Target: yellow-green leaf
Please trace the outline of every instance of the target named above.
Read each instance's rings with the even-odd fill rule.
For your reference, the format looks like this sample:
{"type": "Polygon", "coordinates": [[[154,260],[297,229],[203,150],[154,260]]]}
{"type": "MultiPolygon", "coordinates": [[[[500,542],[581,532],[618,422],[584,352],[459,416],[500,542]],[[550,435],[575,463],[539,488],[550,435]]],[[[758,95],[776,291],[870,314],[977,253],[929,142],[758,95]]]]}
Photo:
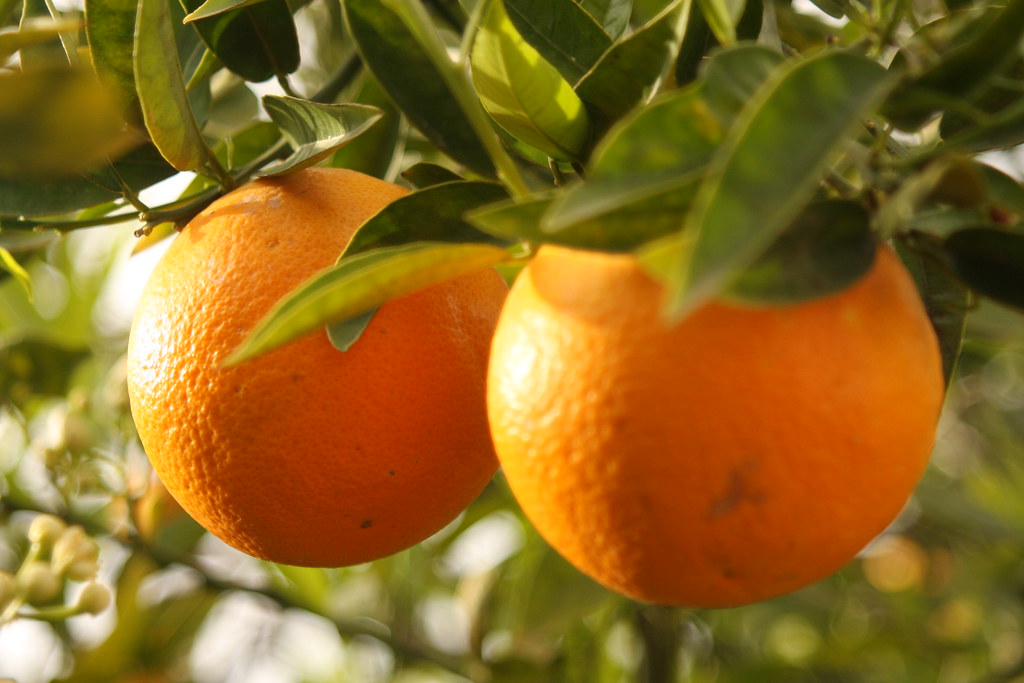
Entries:
{"type": "Polygon", "coordinates": [[[572,161],[579,160],[588,141],[589,123],[585,107],[570,85],[553,66],[522,38],[510,20],[501,1],[497,0],[490,7],[474,43],[471,58],[473,83],[485,109],[499,125],[514,137],[534,147],[555,159],[572,161]]]}
{"type": "Polygon", "coordinates": [[[225,362],[231,366],[271,350],[323,326],[362,314],[390,300],[419,290],[434,284],[505,261],[510,257],[506,249],[484,244],[469,244],[419,242],[392,247],[384,247],[343,259],[338,264],[315,275],[277,304],[264,318],[225,362]]]}
{"type": "Polygon", "coordinates": [[[31,279],[28,273],[6,248],[0,247],[0,268],[7,271],[18,281],[25,291],[28,296],[30,301],[32,300],[32,288],[31,279]]]}

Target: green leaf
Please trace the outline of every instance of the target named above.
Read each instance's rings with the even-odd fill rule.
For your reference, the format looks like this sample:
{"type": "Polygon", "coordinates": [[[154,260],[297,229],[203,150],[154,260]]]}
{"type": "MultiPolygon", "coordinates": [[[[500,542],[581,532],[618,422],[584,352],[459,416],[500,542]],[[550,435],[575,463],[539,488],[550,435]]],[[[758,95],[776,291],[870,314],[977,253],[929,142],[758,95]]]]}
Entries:
{"type": "Polygon", "coordinates": [[[1018,44],[1024,33],[1024,0],[1012,0],[1000,10],[983,12],[966,30],[969,39],[958,44],[947,52],[941,60],[894,91],[885,106],[884,112],[902,130],[916,130],[939,110],[962,99],[968,99],[986,85],[989,77],[1004,70],[1019,58],[1018,44]]]}
{"type": "Polygon", "coordinates": [[[809,59],[781,66],[742,111],[714,158],[675,249],[677,266],[668,275],[670,312],[678,317],[715,294],[742,270],[753,263],[797,215],[815,191],[831,158],[850,138],[852,129],[878,102],[890,84],[885,70],[869,59],[844,51],[829,51],[809,59]]]}
{"type": "Polygon", "coordinates": [[[0,32],[0,63],[5,62],[11,56],[23,48],[52,41],[60,37],[62,33],[77,31],[82,27],[82,22],[76,19],[68,18],[52,19],[48,17],[35,17],[21,24],[18,30],[0,32]]]}
{"type": "MultiPolygon", "coordinates": [[[[14,178],[0,178],[0,216],[24,216],[29,217],[61,214],[90,206],[98,205],[120,197],[120,188],[109,170],[102,168],[86,176],[81,175],[64,178],[38,181],[14,178]]],[[[150,145],[142,145],[114,162],[118,173],[128,186],[137,192],[171,176],[177,171],[168,165],[156,149],[150,145]]]]}
{"type": "Polygon", "coordinates": [[[174,29],[167,0],[139,0],[135,34],[134,67],[137,91],[145,125],[152,141],[167,161],[179,171],[195,170],[208,161],[210,152],[200,132],[189,103],[175,41],[174,29]]]}
{"type": "Polygon", "coordinates": [[[133,58],[135,27],[137,12],[137,0],[85,0],[86,23],[85,27],[93,64],[102,81],[117,92],[128,108],[130,119],[133,124],[141,125],[141,118],[136,91],[133,58]]]}
{"type": "Polygon", "coordinates": [[[497,202],[468,212],[465,217],[468,222],[480,230],[502,240],[538,242],[559,242],[559,234],[554,240],[540,229],[541,220],[557,196],[557,192],[547,192],[529,197],[497,202]]]}
{"type": "Polygon", "coordinates": [[[944,375],[947,385],[954,375],[964,336],[967,312],[970,308],[969,291],[950,271],[947,263],[948,257],[943,253],[941,240],[930,235],[918,234],[908,242],[896,241],[897,252],[912,276],[924,302],[926,310],[937,337],[943,362],[944,375]]]}
{"type": "Polygon", "coordinates": [[[322,104],[287,96],[266,95],[263,99],[264,108],[280,129],[292,148],[292,154],[285,159],[264,169],[260,174],[266,176],[280,175],[313,165],[330,156],[337,149],[363,133],[381,118],[382,112],[375,107],[358,104],[322,104]]]}
{"type": "Polygon", "coordinates": [[[709,27],[719,43],[725,46],[729,46],[735,43],[737,38],[736,31],[736,25],[743,12],[744,4],[743,0],[698,0],[699,7],[709,27]]]}
{"type": "Polygon", "coordinates": [[[702,74],[705,96],[709,106],[723,125],[728,128],[757,92],[783,62],[784,58],[776,51],[762,46],[746,44],[714,51],[708,60],[702,74]]]}
{"type": "Polygon", "coordinates": [[[242,79],[232,79],[223,87],[218,87],[209,105],[203,130],[207,136],[219,137],[230,136],[246,128],[255,120],[259,119],[260,104],[256,95],[242,79]]]}
{"type": "Polygon", "coordinates": [[[266,1],[267,0],[206,0],[194,10],[189,13],[184,19],[186,23],[215,16],[222,13],[238,9],[266,1]]]}
{"type": "Polygon", "coordinates": [[[1000,170],[986,164],[978,163],[977,167],[981,173],[988,191],[989,199],[995,206],[1024,216],[1024,188],[1019,181],[1000,170]]]}
{"type": "Polygon", "coordinates": [[[947,146],[968,152],[986,151],[1014,147],[1024,142],[1024,99],[1018,85],[1024,77],[1024,60],[1021,60],[1000,79],[993,79],[992,84],[970,102],[970,107],[944,112],[940,124],[940,134],[947,146]]]}
{"type": "Polygon", "coordinates": [[[589,125],[586,110],[568,82],[518,33],[505,11],[502,2],[498,0],[492,3],[474,43],[471,57],[472,79],[484,108],[501,127],[514,137],[559,160],[580,160],[588,139],[589,125]]]}
{"type": "Polygon", "coordinates": [[[326,331],[329,341],[335,349],[344,352],[348,351],[362,335],[378,309],[373,309],[345,320],[327,325],[326,331]]]}
{"type": "Polygon", "coordinates": [[[6,248],[0,247],[0,268],[8,273],[16,279],[22,287],[28,297],[29,301],[33,301],[33,294],[31,278],[26,270],[22,266],[6,248]]]}
{"type": "Polygon", "coordinates": [[[627,30],[632,12],[633,0],[579,0],[580,6],[601,25],[606,33],[614,40],[619,39],[627,30]]]}
{"type": "Polygon", "coordinates": [[[462,218],[467,211],[508,198],[507,193],[501,185],[489,182],[460,180],[427,187],[394,200],[369,219],[356,231],[343,254],[341,260],[366,251],[388,246],[397,246],[414,242],[470,242],[495,244],[492,237],[477,230],[462,218]]]}
{"type": "Polygon", "coordinates": [[[494,167],[483,145],[473,131],[473,127],[444,78],[410,29],[396,12],[378,0],[343,0],[342,4],[346,24],[364,62],[384,89],[413,125],[442,151],[456,161],[483,175],[494,176],[494,167]]]}
{"type": "Polygon", "coordinates": [[[418,162],[401,173],[402,177],[415,187],[421,189],[435,185],[463,180],[461,176],[442,166],[427,162],[418,162]]]}
{"type": "Polygon", "coordinates": [[[44,70],[16,71],[0,71],[0,171],[0,178],[18,182],[67,178],[92,169],[103,161],[108,155],[117,156],[138,143],[137,137],[123,131],[122,108],[95,76],[83,69],[58,67],[44,70]]]}
{"type": "MultiPolygon", "coordinates": [[[[260,82],[276,76],[283,76],[296,70],[300,62],[299,46],[294,21],[286,0],[265,0],[205,18],[192,19],[192,24],[206,45],[228,69],[249,81],[260,82]]],[[[199,9],[200,0],[183,0],[187,10],[199,9]]]]}
{"type": "Polygon", "coordinates": [[[678,51],[687,24],[690,0],[674,0],[647,24],[613,46],[575,87],[577,93],[597,120],[602,130],[624,116],[631,109],[647,99],[669,70],[678,51]]]}
{"type": "Polygon", "coordinates": [[[603,54],[612,44],[612,40],[600,25],[575,0],[503,0],[509,18],[517,31],[528,44],[537,50],[543,59],[556,68],[567,81],[575,84],[597,63],[603,54]]]}
{"type": "Polygon", "coordinates": [[[497,264],[510,258],[506,250],[490,245],[421,242],[372,250],[345,259],[311,278],[276,305],[225,362],[235,364],[271,350],[325,325],[359,315],[388,301],[455,277],[497,264]]]}
{"type": "Polygon", "coordinates": [[[761,304],[791,304],[841,291],[858,281],[870,268],[874,261],[877,247],[871,231],[870,216],[859,203],[840,200],[825,200],[810,204],[765,252],[733,281],[723,294],[725,298],[746,303],[761,304]]]}
{"type": "Polygon", "coordinates": [[[703,88],[698,85],[671,93],[625,119],[610,132],[594,152],[587,182],[568,189],[542,218],[541,231],[554,241],[578,243],[584,238],[594,240],[591,247],[630,250],[652,239],[679,230],[709,163],[725,135],[725,128],[712,114],[703,95],[703,88]]]}
{"type": "Polygon", "coordinates": [[[956,232],[945,239],[944,246],[957,276],[972,289],[981,294],[1005,305],[1024,310],[1024,234],[991,228],[973,228],[956,232]]]}

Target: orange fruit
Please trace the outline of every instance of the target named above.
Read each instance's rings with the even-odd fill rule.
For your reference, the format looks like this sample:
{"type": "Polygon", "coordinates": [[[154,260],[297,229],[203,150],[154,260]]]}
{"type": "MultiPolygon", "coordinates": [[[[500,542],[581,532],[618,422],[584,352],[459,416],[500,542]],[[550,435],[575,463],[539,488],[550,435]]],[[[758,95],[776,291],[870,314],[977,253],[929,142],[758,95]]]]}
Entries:
{"type": "Polygon", "coordinates": [[[892,251],[882,247],[870,272],[846,291],[787,307],[752,308],[712,301],[676,324],[666,324],[660,314],[663,292],[630,255],[600,254],[545,245],[513,284],[494,337],[488,381],[488,409],[498,457],[512,492],[542,536],[581,571],[614,590],[643,601],[699,607],[733,606],[769,598],[803,587],[840,569],[899,514],[927,465],[944,390],[938,343],[911,279],[892,251]]]}
{"type": "Polygon", "coordinates": [[[128,386],[132,413],[143,445],[161,481],[191,517],[228,544],[257,557],[292,565],[341,566],[369,561],[414,545],[452,521],[484,488],[497,468],[486,421],[485,380],[489,342],[508,287],[493,268],[478,271],[381,305],[359,340],[345,353],[335,350],[322,330],[236,367],[221,364],[279,299],[318,271],[333,264],[359,224],[408,190],[349,170],[312,168],[283,177],[254,180],[213,203],[176,236],[146,284],[133,322],[128,351],[128,386]]]}

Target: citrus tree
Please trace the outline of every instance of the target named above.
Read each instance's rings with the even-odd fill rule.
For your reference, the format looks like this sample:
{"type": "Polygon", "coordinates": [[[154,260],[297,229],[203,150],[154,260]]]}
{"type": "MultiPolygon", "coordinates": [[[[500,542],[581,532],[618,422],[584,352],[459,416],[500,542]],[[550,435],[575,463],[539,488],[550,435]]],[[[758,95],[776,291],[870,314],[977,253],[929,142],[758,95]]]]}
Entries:
{"type": "Polygon", "coordinates": [[[1013,150],[1024,141],[1024,2],[874,0],[295,0],[0,0],[0,519],[0,676],[23,681],[485,681],[1016,680],[1024,671],[1022,436],[1024,432],[1024,196],[1013,150]]]}

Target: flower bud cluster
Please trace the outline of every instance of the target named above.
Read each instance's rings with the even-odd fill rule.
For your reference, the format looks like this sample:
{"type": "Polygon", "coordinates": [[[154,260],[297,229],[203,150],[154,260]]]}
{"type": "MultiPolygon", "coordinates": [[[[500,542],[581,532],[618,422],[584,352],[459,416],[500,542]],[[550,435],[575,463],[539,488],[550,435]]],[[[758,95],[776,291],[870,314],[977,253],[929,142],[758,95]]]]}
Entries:
{"type": "Polygon", "coordinates": [[[108,608],[113,598],[109,589],[96,581],[99,565],[99,545],[79,526],[68,526],[61,518],[48,514],[40,514],[31,522],[27,535],[29,549],[19,568],[14,573],[0,570],[0,624],[21,617],[50,620],[58,620],[81,614],[98,614],[108,608]],[[84,583],[74,604],[66,604],[64,597],[68,582],[84,583]]]}

